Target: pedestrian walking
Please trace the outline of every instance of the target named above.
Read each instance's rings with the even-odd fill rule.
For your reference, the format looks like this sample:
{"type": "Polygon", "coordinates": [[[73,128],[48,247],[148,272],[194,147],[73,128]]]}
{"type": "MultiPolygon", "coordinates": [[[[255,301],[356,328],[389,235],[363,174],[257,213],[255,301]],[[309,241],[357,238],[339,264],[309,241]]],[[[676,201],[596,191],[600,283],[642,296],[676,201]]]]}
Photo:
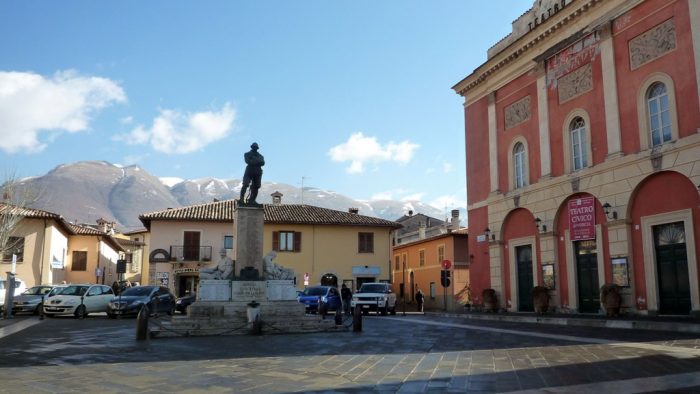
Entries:
{"type": "Polygon", "coordinates": [[[418,289],[415,297],[416,299],[417,304],[418,308],[418,311],[422,313],[423,312],[424,296],[421,290],[419,289],[418,289]]]}
{"type": "Polygon", "coordinates": [[[341,296],[343,305],[343,309],[345,313],[349,313],[350,305],[352,297],[352,293],[350,289],[345,285],[347,284],[342,284],[341,291],[341,296]]]}

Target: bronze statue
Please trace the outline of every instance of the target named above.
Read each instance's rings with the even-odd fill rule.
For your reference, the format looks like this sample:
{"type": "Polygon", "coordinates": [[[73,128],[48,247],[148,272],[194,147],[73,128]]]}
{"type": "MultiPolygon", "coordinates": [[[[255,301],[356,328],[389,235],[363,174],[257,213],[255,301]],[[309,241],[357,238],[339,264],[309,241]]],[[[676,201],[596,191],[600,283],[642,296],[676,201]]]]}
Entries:
{"type": "Polygon", "coordinates": [[[262,167],[265,163],[264,158],[258,151],[259,147],[255,141],[251,146],[251,150],[244,154],[244,159],[247,165],[245,171],[239,200],[241,205],[256,206],[260,205],[256,201],[258,191],[261,185],[262,167]],[[250,194],[246,200],[246,193],[250,185],[250,194]]]}

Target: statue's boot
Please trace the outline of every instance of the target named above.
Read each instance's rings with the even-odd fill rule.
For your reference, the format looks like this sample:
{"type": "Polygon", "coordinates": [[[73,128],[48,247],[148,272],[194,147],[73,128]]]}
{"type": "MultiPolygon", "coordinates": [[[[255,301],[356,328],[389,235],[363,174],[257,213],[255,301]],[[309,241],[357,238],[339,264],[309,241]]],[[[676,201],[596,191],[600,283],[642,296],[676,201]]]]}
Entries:
{"type": "Polygon", "coordinates": [[[256,203],[256,199],[258,192],[258,190],[254,188],[251,188],[251,192],[249,200],[249,202],[254,204],[256,203]]]}
{"type": "Polygon", "coordinates": [[[245,195],[247,190],[247,186],[243,185],[241,189],[240,197],[239,201],[242,202],[244,202],[245,195]]]}

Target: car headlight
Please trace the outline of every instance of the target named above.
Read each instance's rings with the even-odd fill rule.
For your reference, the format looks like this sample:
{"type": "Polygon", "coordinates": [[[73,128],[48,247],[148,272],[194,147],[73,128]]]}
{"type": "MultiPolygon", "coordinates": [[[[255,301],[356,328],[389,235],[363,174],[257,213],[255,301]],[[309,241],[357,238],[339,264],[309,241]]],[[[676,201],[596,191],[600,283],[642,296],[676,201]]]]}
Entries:
{"type": "Polygon", "coordinates": [[[176,304],[182,304],[182,300],[178,300],[180,299],[176,300],[176,304]]]}
{"type": "Polygon", "coordinates": [[[326,303],[327,301],[327,297],[325,296],[321,296],[320,299],[321,302],[326,303]]]}

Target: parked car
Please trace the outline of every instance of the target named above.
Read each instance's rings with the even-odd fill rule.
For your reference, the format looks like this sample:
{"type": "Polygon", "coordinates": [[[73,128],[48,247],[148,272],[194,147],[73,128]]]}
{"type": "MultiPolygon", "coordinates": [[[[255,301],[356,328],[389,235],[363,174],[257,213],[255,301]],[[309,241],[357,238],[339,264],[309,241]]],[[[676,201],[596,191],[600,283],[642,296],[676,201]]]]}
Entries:
{"type": "Polygon", "coordinates": [[[305,305],[307,312],[316,312],[323,314],[331,310],[342,310],[342,300],[339,292],[335,287],[329,286],[311,286],[306,288],[298,298],[299,302],[305,305]]]}
{"type": "Polygon", "coordinates": [[[114,294],[110,286],[95,284],[72,284],[67,286],[56,295],[47,300],[44,304],[43,310],[45,315],[49,316],[71,314],[77,317],[85,317],[90,313],[107,312],[109,301],[113,298],[114,294]]]}
{"type": "Polygon", "coordinates": [[[381,282],[375,283],[363,283],[359,290],[353,296],[351,302],[351,309],[360,308],[363,314],[367,314],[371,310],[384,315],[390,313],[395,316],[397,295],[393,293],[389,284],[381,282]]]}
{"type": "MultiPolygon", "coordinates": [[[[4,309],[5,299],[6,295],[7,281],[4,277],[0,281],[0,311],[4,309]]],[[[27,288],[25,282],[18,278],[15,278],[15,286],[14,297],[18,296],[24,292],[27,288]]]]}
{"type": "Polygon", "coordinates": [[[119,296],[113,296],[108,304],[107,314],[109,318],[114,318],[119,315],[137,315],[144,307],[148,308],[150,313],[166,313],[171,316],[174,313],[176,305],[175,298],[168,288],[157,286],[139,286],[125,289],[119,296]]]}
{"type": "Polygon", "coordinates": [[[51,285],[40,285],[38,286],[33,286],[18,296],[14,297],[12,311],[15,313],[26,312],[35,314],[39,314],[41,309],[43,306],[42,302],[43,302],[45,296],[50,293],[55,286],[51,285]]]}
{"type": "Polygon", "coordinates": [[[191,293],[176,299],[176,310],[179,312],[183,313],[183,314],[187,312],[187,307],[188,309],[189,305],[196,301],[196,293],[191,293]]]}

